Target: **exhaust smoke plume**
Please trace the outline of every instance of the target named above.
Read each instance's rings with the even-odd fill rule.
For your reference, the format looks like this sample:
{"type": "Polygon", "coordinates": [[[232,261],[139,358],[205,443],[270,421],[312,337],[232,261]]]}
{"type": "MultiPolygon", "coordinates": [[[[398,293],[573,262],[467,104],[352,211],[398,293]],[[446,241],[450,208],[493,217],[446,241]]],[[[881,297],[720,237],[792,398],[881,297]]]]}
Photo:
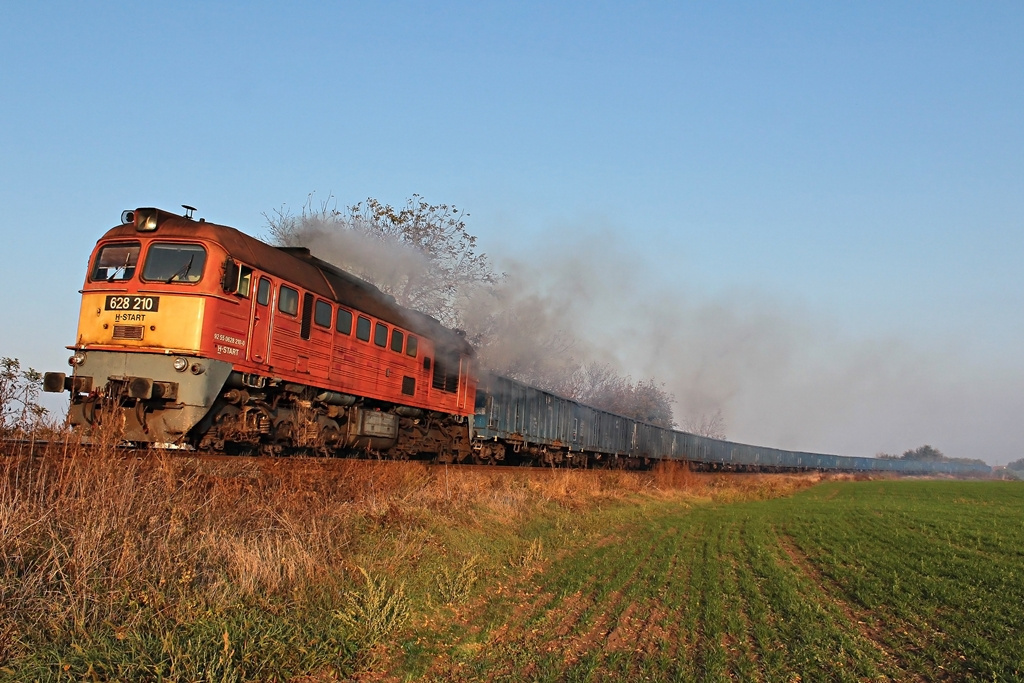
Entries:
{"type": "MultiPolygon", "coordinates": [[[[321,258],[351,270],[396,295],[400,303],[417,308],[467,332],[485,367],[565,395],[613,408],[623,395],[644,404],[643,391],[651,390],[670,407],[666,423],[674,422],[688,431],[749,443],[808,451],[869,456],[879,452],[899,452],[930,442],[951,457],[981,458],[999,464],[1021,456],[1019,435],[1006,430],[1024,408],[1017,375],[995,371],[950,352],[919,347],[897,339],[845,337],[827,316],[785,305],[753,290],[710,296],[698,284],[659,279],[650,257],[637,253],[611,231],[565,230],[530,251],[531,259],[500,258],[501,277],[492,272],[487,257],[470,249],[472,269],[459,260],[438,280],[435,263],[413,240],[395,241],[365,229],[368,214],[358,204],[348,215],[349,229],[337,230],[336,219],[322,211],[312,220],[281,222],[289,216],[278,212],[278,222],[288,225],[287,243],[305,245],[321,258]]],[[[392,207],[367,204],[387,216],[392,207]]]]}
{"type": "Polygon", "coordinates": [[[469,290],[495,282],[496,278],[485,254],[475,253],[476,238],[467,232],[463,212],[450,205],[430,205],[416,194],[398,209],[373,199],[339,210],[332,196],[314,208],[312,193],[297,216],[283,209],[265,215],[272,242],[285,246],[303,246],[319,257],[373,283],[403,306],[427,313],[449,327],[458,327],[461,322],[459,304],[469,290]]]}
{"type": "Polygon", "coordinates": [[[725,421],[729,440],[797,450],[867,456],[882,452],[901,452],[929,442],[951,457],[980,458],[990,463],[1004,463],[1024,455],[1019,417],[1024,411],[1024,377],[1019,367],[998,366],[942,346],[935,338],[914,343],[888,334],[851,336],[832,318],[748,289],[711,296],[696,282],[657,276],[666,265],[635,251],[614,233],[572,229],[558,231],[562,237],[544,245],[549,258],[502,266],[525,285],[519,296],[534,294],[556,312],[555,325],[572,331],[588,355],[634,376],[655,377],[675,398],[679,426],[698,432],[700,423],[725,421]]]}
{"type": "Polygon", "coordinates": [[[634,382],[607,364],[579,360],[592,355],[561,319],[558,300],[519,281],[516,276],[494,274],[486,255],[475,253],[476,238],[467,232],[463,213],[447,205],[430,205],[415,195],[400,210],[372,199],[340,211],[328,201],[313,209],[311,194],[298,217],[281,209],[266,217],[273,242],[288,246],[305,246],[321,258],[332,262],[377,285],[401,305],[432,315],[447,326],[465,329],[477,350],[481,370],[502,374],[609,410],[667,427],[674,426],[671,395],[653,379],[634,382]]]}

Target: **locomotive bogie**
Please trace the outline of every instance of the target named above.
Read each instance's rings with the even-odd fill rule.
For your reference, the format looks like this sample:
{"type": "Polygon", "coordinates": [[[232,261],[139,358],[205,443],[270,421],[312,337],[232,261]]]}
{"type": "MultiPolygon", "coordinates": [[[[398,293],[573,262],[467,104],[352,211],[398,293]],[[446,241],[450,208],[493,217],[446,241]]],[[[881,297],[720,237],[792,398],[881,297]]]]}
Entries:
{"type": "Polygon", "coordinates": [[[315,393],[317,389],[290,384],[286,388],[269,386],[267,391],[249,391],[234,389],[227,391],[215,405],[202,428],[196,432],[203,436],[197,445],[202,449],[269,454],[304,453],[315,455],[331,455],[349,452],[384,453],[398,444],[400,417],[393,413],[364,407],[332,405],[304,398],[315,393]]]}

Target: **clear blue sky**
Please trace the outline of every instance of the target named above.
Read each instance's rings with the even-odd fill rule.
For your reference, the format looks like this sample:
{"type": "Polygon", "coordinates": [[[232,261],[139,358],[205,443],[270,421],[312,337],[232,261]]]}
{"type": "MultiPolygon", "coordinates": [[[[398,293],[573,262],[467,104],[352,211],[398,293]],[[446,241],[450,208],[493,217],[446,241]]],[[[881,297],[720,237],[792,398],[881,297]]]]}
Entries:
{"type": "Polygon", "coordinates": [[[726,379],[697,393],[725,410],[732,438],[809,449],[870,455],[930,443],[950,454],[1004,462],[1024,455],[1024,4],[1018,2],[710,3],[87,3],[8,3],[0,18],[0,218],[5,250],[0,353],[42,370],[65,367],[88,250],[126,207],[194,205],[208,219],[260,234],[266,213],[282,205],[299,208],[310,191],[350,204],[370,196],[396,204],[414,193],[465,208],[483,249],[496,258],[539,259],[557,270],[551,241],[574,253],[614,244],[633,296],[678,301],[674,342],[656,353],[691,355],[685,372],[659,371],[657,360],[615,350],[627,372],[658,374],[691,407],[705,400],[688,394],[705,356],[723,347],[743,349],[714,361],[726,379]],[[714,331],[713,341],[693,341],[694,329],[714,331]]]}

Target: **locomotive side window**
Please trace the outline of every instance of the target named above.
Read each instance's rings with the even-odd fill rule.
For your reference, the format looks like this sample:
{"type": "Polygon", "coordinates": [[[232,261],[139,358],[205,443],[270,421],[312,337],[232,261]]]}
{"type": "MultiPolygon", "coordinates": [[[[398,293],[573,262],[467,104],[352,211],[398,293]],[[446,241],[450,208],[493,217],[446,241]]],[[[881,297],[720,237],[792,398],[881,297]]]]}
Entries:
{"type": "Polygon", "coordinates": [[[206,258],[206,250],[202,245],[196,244],[166,243],[154,243],[148,249],[142,274],[142,279],[146,281],[162,282],[168,284],[173,282],[180,283],[197,283],[201,279],[206,258]]]}
{"type": "Polygon", "coordinates": [[[384,324],[377,322],[374,332],[374,344],[383,348],[387,346],[388,336],[388,329],[384,324]]]}
{"type": "Polygon", "coordinates": [[[370,319],[360,316],[357,320],[357,324],[356,335],[357,339],[364,341],[370,341],[371,325],[370,319]]]}
{"type": "Polygon", "coordinates": [[[402,352],[404,344],[404,335],[399,329],[393,329],[392,334],[390,347],[392,351],[399,353],[402,352]]]}
{"type": "Polygon", "coordinates": [[[411,357],[415,357],[417,355],[418,337],[409,334],[408,340],[406,346],[406,354],[411,357]]]}
{"type": "Polygon", "coordinates": [[[137,242],[104,245],[98,253],[90,278],[93,281],[105,280],[109,282],[129,280],[133,277],[138,261],[141,245],[137,242]]]}
{"type": "Polygon", "coordinates": [[[230,257],[225,260],[223,267],[223,276],[221,284],[224,292],[237,295],[247,299],[250,295],[253,273],[253,269],[248,266],[240,264],[230,257]]]}
{"type": "Polygon", "coordinates": [[[298,305],[299,299],[298,292],[294,289],[285,285],[281,285],[279,292],[279,296],[278,307],[281,312],[294,316],[298,313],[298,305]]]}
{"type": "Polygon", "coordinates": [[[261,305],[268,305],[270,300],[271,284],[267,278],[260,278],[257,291],[257,302],[261,305]]]}
{"type": "Polygon", "coordinates": [[[250,292],[253,269],[250,267],[242,265],[239,270],[239,278],[236,293],[245,298],[249,298],[250,292]]]}
{"type": "Polygon", "coordinates": [[[315,305],[314,322],[319,326],[329,328],[331,324],[332,308],[330,304],[321,300],[317,300],[315,305]]]}
{"type": "Polygon", "coordinates": [[[349,335],[351,334],[352,320],[352,313],[345,309],[339,307],[337,315],[336,329],[340,334],[349,335]]]}

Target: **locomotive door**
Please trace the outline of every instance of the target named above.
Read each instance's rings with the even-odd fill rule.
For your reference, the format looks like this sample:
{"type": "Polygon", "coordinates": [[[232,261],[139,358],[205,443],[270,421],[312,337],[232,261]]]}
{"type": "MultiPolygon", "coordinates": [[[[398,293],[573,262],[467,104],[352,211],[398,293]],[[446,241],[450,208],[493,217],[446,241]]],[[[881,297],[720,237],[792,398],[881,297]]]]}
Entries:
{"type": "Polygon", "coordinates": [[[260,277],[255,300],[249,350],[249,360],[263,364],[269,363],[268,348],[272,319],[272,310],[270,306],[271,300],[272,288],[270,280],[265,277],[260,277]]]}

